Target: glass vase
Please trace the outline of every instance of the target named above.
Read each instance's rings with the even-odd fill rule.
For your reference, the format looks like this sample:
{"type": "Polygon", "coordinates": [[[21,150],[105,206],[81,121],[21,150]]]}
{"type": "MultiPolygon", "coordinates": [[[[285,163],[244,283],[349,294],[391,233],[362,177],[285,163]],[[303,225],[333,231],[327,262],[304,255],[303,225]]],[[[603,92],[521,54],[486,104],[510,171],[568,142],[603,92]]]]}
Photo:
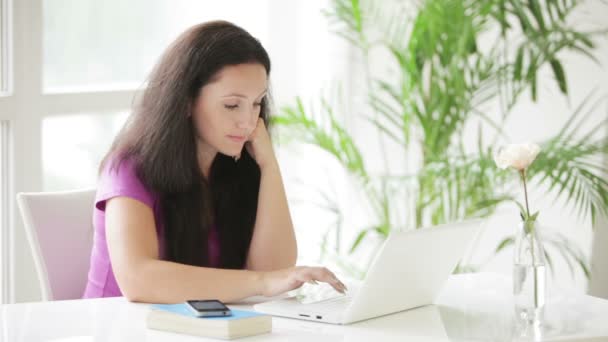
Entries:
{"type": "Polygon", "coordinates": [[[536,222],[532,221],[530,222],[522,222],[519,226],[515,238],[513,280],[514,297],[516,318],[526,324],[541,325],[544,311],[546,290],[546,279],[545,256],[542,241],[539,235],[536,222]]]}

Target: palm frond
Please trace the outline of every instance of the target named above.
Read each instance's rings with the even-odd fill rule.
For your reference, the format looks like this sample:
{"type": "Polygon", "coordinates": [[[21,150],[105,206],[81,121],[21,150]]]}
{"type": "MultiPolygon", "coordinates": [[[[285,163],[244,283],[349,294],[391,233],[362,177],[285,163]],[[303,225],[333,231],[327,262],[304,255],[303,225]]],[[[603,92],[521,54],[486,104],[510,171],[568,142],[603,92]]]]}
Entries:
{"type": "MultiPolygon", "coordinates": [[[[578,5],[579,1],[507,0],[424,0],[416,1],[332,0],[326,14],[334,31],[362,52],[366,81],[364,89],[368,107],[359,110],[379,132],[381,142],[386,137],[408,152],[412,142],[419,143],[422,153],[421,168],[411,175],[399,175],[389,180],[388,174],[370,175],[354,139],[339,120],[339,112],[322,97],[319,106],[304,106],[299,98],[293,106],[284,108],[279,116],[273,119],[277,126],[288,128],[288,137],[316,145],[334,156],[358,181],[373,212],[375,223],[360,229],[350,247],[353,252],[370,236],[384,237],[399,224],[395,220],[394,211],[407,212],[411,228],[475,216],[491,215],[502,202],[516,202],[507,186],[514,179],[513,174],[496,168],[489,148],[483,143],[480,129],[477,153],[466,152],[462,130],[472,118],[480,119],[484,128],[491,127],[495,133],[494,139],[505,138],[504,122],[527,89],[535,101],[538,95],[540,69],[545,68],[553,73],[556,87],[566,96],[569,89],[567,73],[560,59],[564,52],[571,51],[595,60],[593,36],[602,32],[583,32],[569,25],[568,18],[578,5]],[[391,75],[371,73],[371,51],[377,47],[392,59],[386,65],[391,75]],[[483,105],[496,98],[500,101],[500,118],[496,120],[482,109],[483,105]],[[477,43],[481,34],[492,34],[497,25],[500,29],[489,49],[477,43]],[[394,199],[404,197],[407,192],[406,208],[397,208],[394,199]]],[[[544,186],[552,197],[564,199],[578,216],[608,214],[608,170],[602,159],[608,154],[608,139],[599,135],[608,125],[604,122],[583,132],[588,115],[595,112],[601,101],[591,102],[596,94],[590,94],[575,111],[561,131],[542,144],[543,150],[528,172],[531,181],[544,186]]],[[[565,262],[573,268],[587,269],[582,255],[562,240],[551,240],[546,259],[551,270],[556,259],[550,256],[556,250],[563,252],[565,262]]],[[[496,253],[504,250],[512,240],[505,239],[496,253]]]]}
{"type": "Polygon", "coordinates": [[[604,163],[603,159],[608,153],[608,137],[596,137],[604,130],[608,129],[608,120],[603,121],[586,132],[578,133],[582,125],[597,106],[605,101],[605,97],[595,102],[587,113],[583,114],[583,109],[591,97],[587,97],[576,109],[571,118],[557,134],[542,144],[542,152],[532,165],[529,171],[530,179],[539,184],[547,185],[548,193],[565,200],[579,218],[584,218],[590,215],[593,222],[597,213],[608,214],[608,182],[605,175],[608,174],[608,168],[604,163]]]}
{"type": "Polygon", "coordinates": [[[435,218],[432,223],[443,223],[467,217],[482,217],[490,215],[500,203],[514,201],[513,197],[507,193],[502,194],[496,191],[500,184],[504,184],[510,176],[507,172],[496,168],[490,151],[479,150],[479,154],[471,155],[464,155],[440,160],[430,161],[418,174],[426,191],[422,198],[424,206],[433,213],[435,218]]]}
{"type": "Polygon", "coordinates": [[[295,106],[287,106],[283,108],[281,113],[272,118],[274,126],[285,126],[290,128],[292,133],[297,134],[302,141],[315,145],[326,151],[336,157],[346,169],[360,177],[366,182],[370,179],[366,171],[363,158],[353,139],[347,131],[338,121],[333,113],[333,109],[329,103],[323,99],[321,101],[322,110],[321,115],[315,115],[314,110],[310,109],[310,113],[305,109],[301,99],[297,97],[295,106]]]}
{"type": "MultiPolygon", "coordinates": [[[[591,275],[589,265],[583,252],[563,235],[559,233],[554,233],[543,237],[546,247],[544,248],[550,247],[559,253],[567,264],[573,278],[575,275],[575,264],[580,268],[586,278],[589,279],[591,275]]],[[[551,266],[552,262],[548,264],[551,266]]]]}

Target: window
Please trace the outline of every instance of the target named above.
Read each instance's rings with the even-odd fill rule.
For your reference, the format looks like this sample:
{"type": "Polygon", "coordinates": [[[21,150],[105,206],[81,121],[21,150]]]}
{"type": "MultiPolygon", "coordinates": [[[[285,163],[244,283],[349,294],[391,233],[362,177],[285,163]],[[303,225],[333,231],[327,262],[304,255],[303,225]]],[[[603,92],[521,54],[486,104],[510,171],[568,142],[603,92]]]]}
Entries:
{"type": "Polygon", "coordinates": [[[124,111],[116,113],[84,113],[50,117],[43,120],[42,129],[42,152],[43,190],[50,191],[91,187],[95,187],[99,163],[111,145],[113,137],[117,134],[127,118],[128,111],[124,111]]]}
{"type": "Polygon", "coordinates": [[[205,0],[181,0],[177,1],[157,0],[101,0],[46,0],[43,6],[43,31],[44,79],[43,86],[46,92],[54,93],[59,92],[102,90],[135,89],[140,85],[164,49],[177,35],[190,26],[205,21],[220,18],[234,22],[243,27],[262,40],[267,37],[266,1],[225,0],[221,2],[205,0]]]}

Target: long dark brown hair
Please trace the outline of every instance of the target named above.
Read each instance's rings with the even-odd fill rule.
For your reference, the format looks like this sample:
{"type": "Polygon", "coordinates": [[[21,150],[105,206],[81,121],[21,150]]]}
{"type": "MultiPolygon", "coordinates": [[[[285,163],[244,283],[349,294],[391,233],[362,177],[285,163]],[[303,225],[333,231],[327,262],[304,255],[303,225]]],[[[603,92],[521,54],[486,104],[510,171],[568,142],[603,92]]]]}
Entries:
{"type": "MultiPolygon", "coordinates": [[[[201,89],[219,71],[226,66],[248,63],[259,63],[270,73],[270,61],[267,53],[260,42],[240,27],[225,21],[214,21],[195,26],[184,32],[165,52],[149,77],[147,87],[138,101],[129,119],[116,138],[101,167],[112,158],[120,162],[132,158],[138,176],[144,185],[157,196],[159,200],[164,228],[165,259],[190,265],[209,266],[208,245],[208,233],[212,224],[217,228],[220,244],[220,267],[235,269],[244,268],[255,223],[260,180],[260,171],[256,162],[244,149],[238,162],[228,156],[218,153],[211,166],[207,181],[203,176],[197,160],[195,127],[189,114],[201,89]]],[[[262,101],[260,114],[268,128],[268,95],[262,101]]]]}

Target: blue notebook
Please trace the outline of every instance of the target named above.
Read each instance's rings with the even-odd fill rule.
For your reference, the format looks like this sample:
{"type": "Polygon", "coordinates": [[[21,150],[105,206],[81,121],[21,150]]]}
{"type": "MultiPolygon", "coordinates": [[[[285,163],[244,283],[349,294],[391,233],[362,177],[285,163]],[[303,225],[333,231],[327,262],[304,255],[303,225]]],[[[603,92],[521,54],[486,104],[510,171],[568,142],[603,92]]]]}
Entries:
{"type": "Polygon", "coordinates": [[[253,317],[260,316],[267,316],[264,314],[253,311],[237,310],[231,309],[232,314],[231,316],[213,317],[198,317],[193,314],[187,306],[186,304],[179,303],[177,304],[153,304],[150,306],[154,309],[166,311],[185,316],[210,320],[234,320],[253,317]]]}
{"type": "Polygon", "coordinates": [[[217,338],[226,339],[230,339],[266,333],[272,331],[272,317],[268,315],[252,311],[230,309],[233,315],[220,317],[197,317],[189,309],[186,304],[152,304],[146,320],[146,326],[150,329],[168,331],[178,333],[217,338]]]}

